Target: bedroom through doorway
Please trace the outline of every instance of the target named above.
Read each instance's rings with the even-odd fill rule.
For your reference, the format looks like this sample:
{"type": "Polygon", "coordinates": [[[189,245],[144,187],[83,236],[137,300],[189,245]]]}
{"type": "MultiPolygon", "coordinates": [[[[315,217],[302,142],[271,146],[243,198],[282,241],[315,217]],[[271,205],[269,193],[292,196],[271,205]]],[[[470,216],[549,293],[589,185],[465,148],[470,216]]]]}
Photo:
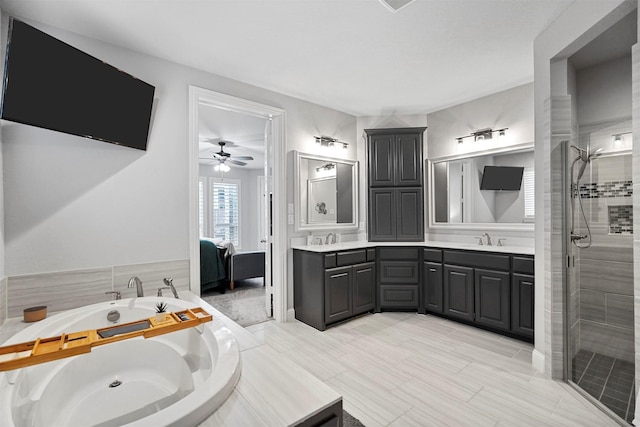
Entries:
{"type": "Polygon", "coordinates": [[[267,231],[273,228],[269,226],[269,145],[272,135],[270,118],[222,107],[213,103],[199,102],[197,106],[198,168],[197,201],[200,248],[200,290],[201,298],[242,326],[248,326],[269,320],[274,317],[270,287],[271,270],[269,260],[272,247],[267,231]]]}

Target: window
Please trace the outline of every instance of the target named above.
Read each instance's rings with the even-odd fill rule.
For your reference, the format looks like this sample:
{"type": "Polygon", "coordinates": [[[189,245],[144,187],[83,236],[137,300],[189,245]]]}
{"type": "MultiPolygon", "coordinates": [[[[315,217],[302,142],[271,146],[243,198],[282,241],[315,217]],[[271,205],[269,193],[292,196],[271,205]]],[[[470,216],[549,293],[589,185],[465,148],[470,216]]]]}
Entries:
{"type": "Polygon", "coordinates": [[[222,180],[215,178],[209,178],[208,181],[201,177],[199,182],[200,228],[201,236],[233,242],[234,246],[239,247],[239,237],[240,181],[234,180],[222,180]]]}
{"type": "Polygon", "coordinates": [[[523,175],[523,181],[525,212],[525,218],[535,218],[535,176],[533,168],[525,168],[523,175]]]}

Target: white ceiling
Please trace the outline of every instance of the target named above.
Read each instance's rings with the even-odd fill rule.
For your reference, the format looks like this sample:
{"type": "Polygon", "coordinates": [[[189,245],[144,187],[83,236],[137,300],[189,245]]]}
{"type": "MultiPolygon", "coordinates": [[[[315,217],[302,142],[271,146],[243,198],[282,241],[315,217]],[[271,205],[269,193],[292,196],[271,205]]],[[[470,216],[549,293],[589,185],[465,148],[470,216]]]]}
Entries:
{"type": "Polygon", "coordinates": [[[8,14],[37,21],[102,40],[113,44],[200,69],[357,115],[400,114],[427,113],[529,82],[533,80],[533,39],[570,4],[572,0],[416,0],[394,13],[377,0],[0,0],[0,6],[8,14]]]}
{"type": "Polygon", "coordinates": [[[221,147],[217,144],[221,140],[228,142],[224,148],[224,152],[230,153],[232,159],[236,156],[251,156],[255,160],[242,160],[247,166],[228,165],[232,168],[247,169],[263,169],[265,159],[264,154],[265,148],[264,139],[266,119],[264,119],[208,106],[200,105],[199,116],[199,133],[201,140],[199,144],[199,164],[204,165],[214,166],[220,162],[214,160],[213,153],[219,152],[221,147]]]}

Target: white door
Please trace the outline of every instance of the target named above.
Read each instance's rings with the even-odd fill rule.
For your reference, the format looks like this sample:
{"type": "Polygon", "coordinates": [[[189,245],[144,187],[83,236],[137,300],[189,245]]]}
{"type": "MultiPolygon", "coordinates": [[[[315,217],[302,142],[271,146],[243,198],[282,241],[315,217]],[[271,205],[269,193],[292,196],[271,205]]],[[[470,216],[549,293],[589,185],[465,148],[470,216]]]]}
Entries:
{"type": "Polygon", "coordinates": [[[267,314],[273,318],[273,294],[272,271],[273,228],[272,215],[272,202],[273,186],[272,169],[274,153],[272,127],[272,119],[267,119],[265,125],[265,177],[259,177],[259,183],[261,191],[260,214],[260,245],[265,249],[265,275],[264,279],[265,293],[265,306],[267,314]],[[263,178],[261,183],[260,178],[263,178]]]}

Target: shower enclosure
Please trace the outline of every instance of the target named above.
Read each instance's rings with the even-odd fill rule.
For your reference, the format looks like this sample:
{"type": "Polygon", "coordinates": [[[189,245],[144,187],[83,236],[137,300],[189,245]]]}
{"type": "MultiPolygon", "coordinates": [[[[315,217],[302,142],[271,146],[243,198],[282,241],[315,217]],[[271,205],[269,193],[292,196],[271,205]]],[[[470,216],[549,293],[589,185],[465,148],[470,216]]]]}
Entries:
{"type": "Polygon", "coordinates": [[[570,382],[604,409],[630,423],[634,417],[635,398],[634,393],[634,321],[632,173],[632,149],[631,119],[580,127],[577,141],[566,142],[562,147],[566,174],[565,245],[568,263],[566,278],[566,315],[567,377],[570,382]]]}

